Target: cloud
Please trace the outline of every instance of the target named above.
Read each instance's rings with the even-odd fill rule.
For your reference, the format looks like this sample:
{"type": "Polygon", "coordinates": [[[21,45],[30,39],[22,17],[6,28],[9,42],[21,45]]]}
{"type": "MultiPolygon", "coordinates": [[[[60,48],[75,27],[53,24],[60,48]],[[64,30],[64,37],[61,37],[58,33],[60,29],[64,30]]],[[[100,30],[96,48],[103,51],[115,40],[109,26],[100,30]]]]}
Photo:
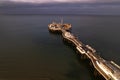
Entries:
{"type": "Polygon", "coordinates": [[[0,3],[5,2],[11,2],[24,3],[51,3],[58,2],[62,2],[65,3],[63,2],[72,3],[81,2],[81,3],[83,2],[87,3],[91,3],[104,2],[120,2],[120,0],[0,0],[0,3]]]}
{"type": "Polygon", "coordinates": [[[120,0],[0,0],[0,3],[3,2],[8,4],[4,4],[0,5],[0,13],[3,14],[58,14],[56,13],[61,14],[103,14],[114,15],[112,14],[116,15],[120,15],[120,0]],[[34,4],[26,4],[28,3],[39,3],[38,5],[34,4]],[[66,2],[70,4],[64,4],[64,2],[66,3],[66,2]],[[107,2],[108,4],[105,3],[105,4],[102,2],[107,2]],[[58,4],[55,4],[55,2],[58,2],[58,4]],[[85,4],[82,4],[82,2],[85,2],[85,4]],[[40,4],[42,3],[48,3],[46,4],[40,4]],[[93,4],[88,4],[89,2],[93,4]],[[49,4],[49,3],[53,3],[54,4],[49,4]],[[21,3],[25,3],[25,4],[21,4],[21,3]]]}
{"type": "Polygon", "coordinates": [[[47,3],[60,2],[64,2],[62,3],[67,2],[69,3],[74,2],[72,3],[77,2],[92,2],[97,0],[0,0],[0,2],[15,2],[20,3],[18,2],[23,3],[47,3]]]}

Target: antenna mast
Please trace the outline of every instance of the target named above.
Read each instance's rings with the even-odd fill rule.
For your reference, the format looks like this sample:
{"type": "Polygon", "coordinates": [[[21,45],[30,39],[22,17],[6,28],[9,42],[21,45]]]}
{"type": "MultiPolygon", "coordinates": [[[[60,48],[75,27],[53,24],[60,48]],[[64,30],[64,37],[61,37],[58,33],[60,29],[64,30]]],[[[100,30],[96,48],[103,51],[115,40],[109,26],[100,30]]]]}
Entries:
{"type": "Polygon", "coordinates": [[[61,24],[63,24],[63,18],[61,18],[61,24]]]}

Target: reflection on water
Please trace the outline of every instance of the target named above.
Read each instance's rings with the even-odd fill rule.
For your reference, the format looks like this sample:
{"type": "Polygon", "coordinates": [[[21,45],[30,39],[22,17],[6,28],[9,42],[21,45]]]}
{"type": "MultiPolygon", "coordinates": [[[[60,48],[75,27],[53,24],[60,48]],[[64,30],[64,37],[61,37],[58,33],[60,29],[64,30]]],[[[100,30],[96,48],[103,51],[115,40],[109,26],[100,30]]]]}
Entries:
{"type": "MultiPolygon", "coordinates": [[[[60,35],[55,35],[48,32],[47,26],[52,20],[56,19],[57,16],[47,15],[28,15],[30,16],[24,15],[0,15],[0,79],[11,80],[27,80],[25,79],[32,80],[84,80],[98,80],[93,74],[93,72],[91,68],[86,61],[80,59],[80,57],[76,54],[75,50],[67,45],[64,44],[60,35]]],[[[120,34],[119,28],[120,24],[120,17],[118,16],[68,16],[62,15],[64,18],[65,22],[71,23],[73,26],[72,31],[80,40],[86,44],[90,44],[92,46],[97,50],[98,50],[99,54],[106,59],[110,60],[114,60],[116,63],[120,65],[120,56],[119,52],[120,38],[119,34],[120,34]]]]}

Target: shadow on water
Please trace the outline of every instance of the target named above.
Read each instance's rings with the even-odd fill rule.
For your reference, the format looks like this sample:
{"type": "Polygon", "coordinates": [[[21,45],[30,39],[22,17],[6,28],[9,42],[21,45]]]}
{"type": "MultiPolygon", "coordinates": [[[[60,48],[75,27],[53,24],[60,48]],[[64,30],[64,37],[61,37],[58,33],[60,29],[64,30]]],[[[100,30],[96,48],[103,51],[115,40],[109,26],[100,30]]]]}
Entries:
{"type": "Polygon", "coordinates": [[[87,69],[90,76],[90,79],[86,78],[86,80],[106,80],[102,77],[103,76],[99,74],[96,70],[91,63],[92,62],[88,59],[81,59],[82,55],[80,54],[78,54],[78,52],[75,47],[74,45],[70,45],[73,43],[68,43],[67,41],[63,40],[64,45],[67,46],[74,51],[75,57],[77,61],[80,66],[75,65],[77,64],[71,63],[70,62],[71,69],[67,72],[69,73],[65,74],[65,76],[71,79],[78,80],[83,80],[81,76],[80,78],[81,75],[84,76],[86,75],[86,72],[82,72],[81,69],[80,65],[81,67],[82,65],[85,69],[86,67],[86,71],[87,69]],[[84,74],[81,74],[82,73],[84,74]]]}
{"type": "Polygon", "coordinates": [[[56,36],[61,34],[61,32],[55,31],[50,31],[49,29],[49,33],[52,35],[55,35],[56,36]]]}
{"type": "MultiPolygon", "coordinates": [[[[75,54],[75,58],[77,62],[77,64],[72,62],[70,64],[69,62],[70,69],[66,72],[68,73],[62,74],[70,80],[105,80],[94,68],[91,64],[90,66],[90,60],[88,59],[81,59],[81,56],[83,55],[79,54],[78,53],[74,45],[71,43],[65,40],[61,37],[62,40],[64,45],[73,50],[75,52],[72,54],[75,54]],[[86,72],[88,76],[89,74],[89,77],[86,76],[86,72]],[[82,70],[84,68],[87,70],[82,70]]],[[[59,34],[62,34],[58,32],[54,32],[54,33],[50,31],[49,33],[52,35],[57,36],[62,36],[59,34]]]]}

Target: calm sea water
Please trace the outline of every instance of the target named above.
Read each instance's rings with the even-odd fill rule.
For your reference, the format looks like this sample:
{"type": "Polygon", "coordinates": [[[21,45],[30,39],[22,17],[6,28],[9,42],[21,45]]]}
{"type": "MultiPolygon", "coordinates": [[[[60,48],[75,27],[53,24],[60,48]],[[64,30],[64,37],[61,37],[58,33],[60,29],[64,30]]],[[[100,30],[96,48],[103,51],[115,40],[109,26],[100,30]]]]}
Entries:
{"type": "Polygon", "coordinates": [[[74,33],[83,43],[91,45],[91,46],[97,50],[99,55],[100,55],[107,60],[112,60],[116,62],[116,63],[120,65],[120,16],[71,16],[63,15],[57,16],[59,15],[0,15],[0,80],[97,80],[90,69],[89,65],[84,60],[80,60],[80,58],[72,48],[67,45],[64,44],[60,35],[56,35],[49,33],[48,28],[48,24],[55,20],[59,22],[59,17],[63,17],[65,22],[73,24],[72,25],[72,33],[74,33]]]}

